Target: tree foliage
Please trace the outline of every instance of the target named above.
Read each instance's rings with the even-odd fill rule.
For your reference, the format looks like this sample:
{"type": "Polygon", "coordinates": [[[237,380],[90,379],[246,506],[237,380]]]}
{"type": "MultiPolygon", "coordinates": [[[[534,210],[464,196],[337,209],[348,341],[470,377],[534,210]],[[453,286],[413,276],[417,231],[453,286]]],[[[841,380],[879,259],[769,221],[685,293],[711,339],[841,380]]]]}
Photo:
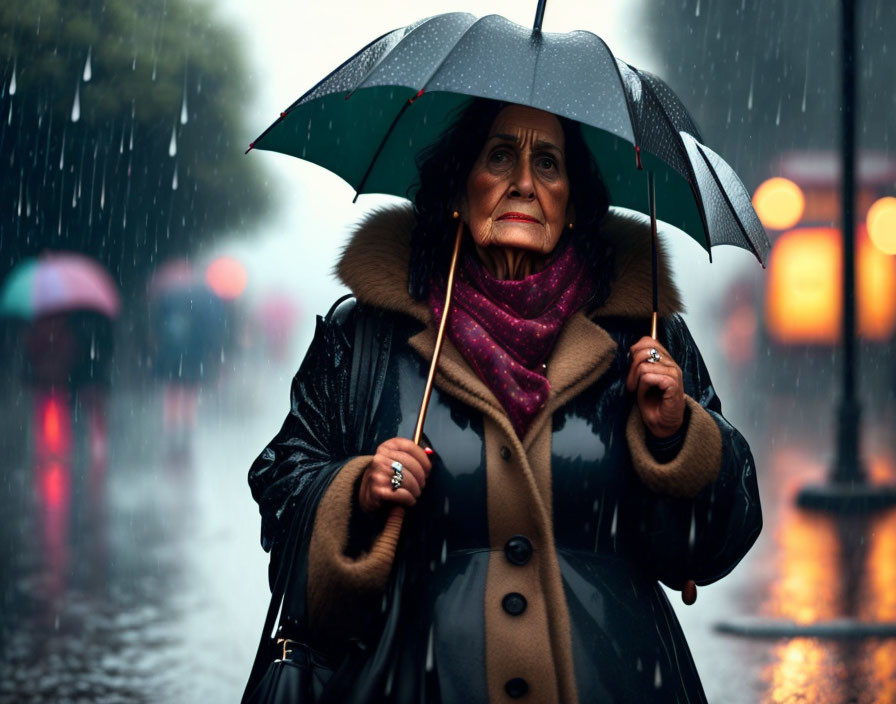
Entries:
{"type": "Polygon", "coordinates": [[[247,139],[240,123],[240,108],[246,98],[246,80],[240,48],[233,33],[215,21],[211,8],[194,0],[31,0],[0,4],[0,238],[0,277],[21,257],[49,248],[79,250],[100,258],[124,285],[143,279],[149,268],[165,257],[184,254],[226,229],[239,227],[262,207],[259,175],[242,155],[247,139]]]}

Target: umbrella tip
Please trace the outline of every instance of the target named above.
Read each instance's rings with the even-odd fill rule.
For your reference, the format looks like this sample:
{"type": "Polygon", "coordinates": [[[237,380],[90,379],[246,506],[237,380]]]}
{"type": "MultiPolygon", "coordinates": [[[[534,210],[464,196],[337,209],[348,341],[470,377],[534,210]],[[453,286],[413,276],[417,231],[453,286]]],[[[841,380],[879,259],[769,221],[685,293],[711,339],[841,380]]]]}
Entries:
{"type": "Polygon", "coordinates": [[[545,10],[546,0],[538,0],[538,2],[535,19],[533,26],[533,33],[541,33],[544,14],[545,10]]]}
{"type": "Polygon", "coordinates": [[[255,144],[256,143],[252,142],[244,153],[244,155],[247,154],[254,149],[255,144]]]}

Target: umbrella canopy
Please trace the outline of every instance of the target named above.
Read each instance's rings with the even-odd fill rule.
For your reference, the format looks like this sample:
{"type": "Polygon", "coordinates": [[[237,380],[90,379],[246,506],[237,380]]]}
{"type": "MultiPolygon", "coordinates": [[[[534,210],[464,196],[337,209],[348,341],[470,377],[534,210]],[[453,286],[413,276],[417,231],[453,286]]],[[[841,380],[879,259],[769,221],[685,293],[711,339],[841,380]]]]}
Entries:
{"type": "Polygon", "coordinates": [[[528,29],[496,15],[479,18],[466,13],[449,13],[429,18],[384,35],[357,53],[294,103],[249,147],[281,152],[317,163],[343,178],[360,193],[384,193],[408,198],[417,179],[416,152],[434,142],[471,97],[481,97],[535,107],[582,123],[584,138],[601,168],[613,205],[649,212],[648,190],[644,170],[654,172],[658,191],[656,216],[689,234],[708,251],[714,244],[732,244],[749,250],[764,264],[769,248],[768,238],[753,210],[748,193],[730,166],[701,142],[697,128],[680,101],[662,80],[618,60],[599,37],[586,31],[557,34],[528,29]]]}
{"type": "Polygon", "coordinates": [[[10,272],[0,292],[0,314],[32,320],[44,315],[69,311],[95,311],[113,319],[120,312],[120,299],[117,287],[109,274],[98,262],[84,255],[68,252],[55,252],[40,257],[23,260],[10,272]]]}

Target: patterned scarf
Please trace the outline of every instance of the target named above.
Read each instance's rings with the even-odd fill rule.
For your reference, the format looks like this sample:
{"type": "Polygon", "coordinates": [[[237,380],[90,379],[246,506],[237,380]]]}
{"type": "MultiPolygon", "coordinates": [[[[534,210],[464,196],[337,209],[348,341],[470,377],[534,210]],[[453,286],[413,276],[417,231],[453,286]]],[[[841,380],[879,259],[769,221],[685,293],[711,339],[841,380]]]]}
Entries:
{"type": "MultiPolygon", "coordinates": [[[[562,326],[585,302],[593,288],[584,262],[579,259],[573,246],[566,245],[543,270],[518,281],[496,279],[485,270],[473,251],[466,251],[457,272],[447,329],[449,336],[478,375],[493,392],[506,411],[518,436],[523,438],[531,422],[546,403],[550,389],[544,364],[552,351],[562,326]]],[[[444,282],[434,280],[430,290],[429,303],[437,325],[441,319],[445,293],[444,282]]]]}

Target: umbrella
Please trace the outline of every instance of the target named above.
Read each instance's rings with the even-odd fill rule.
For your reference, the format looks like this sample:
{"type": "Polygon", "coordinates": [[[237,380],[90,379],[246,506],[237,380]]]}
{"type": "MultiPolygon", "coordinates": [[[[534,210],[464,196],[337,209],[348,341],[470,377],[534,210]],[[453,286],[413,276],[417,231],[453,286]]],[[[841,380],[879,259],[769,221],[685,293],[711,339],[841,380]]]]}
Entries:
{"type": "Polygon", "coordinates": [[[69,252],[56,252],[21,261],[9,274],[0,293],[0,314],[32,320],[44,315],[69,311],[95,311],[113,319],[120,312],[120,299],[117,287],[108,272],[96,261],[81,254],[69,252]]]}
{"type": "MultiPolygon", "coordinates": [[[[732,244],[749,250],[764,264],[770,246],[743,184],[724,160],[700,142],[699,132],[681,102],[661,79],[617,59],[600,37],[585,31],[558,34],[541,32],[545,0],[539,0],[534,27],[530,30],[495,14],[479,19],[465,12],[437,15],[383,35],[355,54],[289,107],[248,147],[289,154],[319,164],[346,180],[359,193],[385,193],[407,198],[417,179],[416,152],[432,143],[448,126],[454,115],[472,98],[479,97],[529,106],[577,121],[582,125],[584,138],[601,168],[613,205],[650,213],[655,246],[657,216],[689,234],[708,251],[714,244],[732,244]],[[655,198],[657,184],[663,197],[655,198]]],[[[414,437],[419,443],[447,316],[443,314],[414,437]]],[[[460,220],[446,288],[445,311],[449,310],[453,277],[463,226],[460,220]]],[[[652,334],[656,338],[656,249],[654,245],[654,310],[652,334]]]]}
{"type": "Polygon", "coordinates": [[[311,161],[339,175],[360,193],[383,193],[406,197],[417,179],[415,152],[433,142],[470,97],[482,97],[534,107],[578,121],[605,178],[613,205],[650,213],[651,204],[643,170],[654,173],[662,195],[655,205],[658,218],[690,234],[707,252],[715,244],[732,244],[749,250],[764,264],[769,248],[768,238],[753,210],[748,193],[732,169],[717,154],[703,144],[695,124],[671,89],[659,78],[617,59],[599,37],[585,30],[562,34],[540,32],[540,16],[533,31],[494,14],[479,19],[468,13],[449,13],[428,18],[380,37],[344,63],[294,103],[249,147],[277,151],[311,161]]]}

